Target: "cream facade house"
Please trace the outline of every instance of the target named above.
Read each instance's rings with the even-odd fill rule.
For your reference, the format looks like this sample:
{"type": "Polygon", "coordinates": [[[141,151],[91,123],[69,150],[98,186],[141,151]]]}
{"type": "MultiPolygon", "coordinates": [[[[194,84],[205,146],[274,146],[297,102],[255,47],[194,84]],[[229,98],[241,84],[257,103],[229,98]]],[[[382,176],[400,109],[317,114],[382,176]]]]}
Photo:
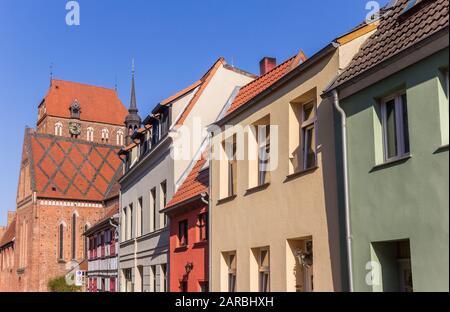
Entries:
{"type": "Polygon", "coordinates": [[[244,291],[258,292],[277,291],[283,292],[322,291],[343,291],[346,287],[346,262],[341,205],[338,193],[334,136],[333,109],[332,102],[321,99],[321,94],[351,60],[362,44],[376,28],[376,24],[364,25],[337,39],[307,60],[302,52],[276,67],[274,59],[266,58],[261,62],[262,76],[242,88],[229,108],[225,117],[214,125],[222,129],[212,134],[212,148],[210,198],[210,236],[211,268],[210,276],[211,290],[223,292],[244,291]]]}
{"type": "Polygon", "coordinates": [[[169,226],[167,217],[161,212],[192,169],[192,160],[208,138],[206,127],[221,116],[223,108],[239,87],[246,84],[256,77],[229,65],[221,57],[200,80],[158,104],[149,116],[144,120],[142,128],[138,129],[131,134],[129,145],[120,151],[125,163],[125,173],[121,180],[121,227],[119,268],[120,290],[124,292],[166,292],[169,288],[169,264],[168,260],[169,242],[169,226]],[[181,128],[189,130],[191,135],[189,139],[181,136],[181,128]],[[172,158],[173,153],[188,153],[183,157],[172,158]],[[180,142],[190,143],[184,146],[180,142]]]}

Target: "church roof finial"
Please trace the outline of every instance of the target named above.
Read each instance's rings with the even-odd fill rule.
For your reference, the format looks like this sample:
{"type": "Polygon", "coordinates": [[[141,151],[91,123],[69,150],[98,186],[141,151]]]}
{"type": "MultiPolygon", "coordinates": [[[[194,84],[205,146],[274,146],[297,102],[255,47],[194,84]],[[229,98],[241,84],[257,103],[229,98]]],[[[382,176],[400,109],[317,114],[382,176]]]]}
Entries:
{"type": "Polygon", "coordinates": [[[133,57],[132,62],[132,84],[131,95],[129,112],[132,113],[137,113],[136,95],[135,92],[135,62],[133,57]]]}

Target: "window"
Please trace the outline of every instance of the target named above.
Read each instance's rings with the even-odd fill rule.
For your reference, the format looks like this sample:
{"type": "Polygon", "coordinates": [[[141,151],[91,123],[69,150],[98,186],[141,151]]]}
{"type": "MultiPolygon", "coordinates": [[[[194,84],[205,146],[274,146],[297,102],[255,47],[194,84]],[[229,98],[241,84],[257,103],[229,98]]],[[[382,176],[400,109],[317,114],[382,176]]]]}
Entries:
{"type": "Polygon", "coordinates": [[[143,292],[144,290],[144,274],[143,270],[144,270],[143,266],[138,266],[137,268],[139,284],[140,286],[140,292],[143,292]]]}
{"type": "Polygon", "coordinates": [[[61,224],[59,226],[59,242],[58,255],[58,259],[60,260],[64,260],[64,226],[65,225],[61,224]]]}
{"type": "Polygon", "coordinates": [[[227,150],[228,168],[228,196],[232,196],[236,194],[237,188],[237,159],[236,155],[237,149],[237,141],[236,143],[237,137],[233,136],[231,141],[227,147],[230,150],[227,150]]]}
{"type": "Polygon", "coordinates": [[[316,111],[314,103],[315,102],[311,102],[302,106],[302,123],[301,128],[302,154],[303,164],[302,169],[305,170],[312,168],[316,166],[316,156],[315,133],[316,111]]]}
{"type": "Polygon", "coordinates": [[[236,254],[237,253],[233,252],[227,254],[228,275],[228,292],[236,292],[236,282],[237,262],[236,254]]]}
{"type": "Polygon", "coordinates": [[[179,222],[179,231],[178,235],[179,247],[183,247],[188,245],[188,221],[186,220],[184,220],[179,222]]]}
{"type": "Polygon", "coordinates": [[[134,290],[134,286],[132,280],[132,272],[131,268],[129,268],[123,270],[123,274],[125,282],[124,283],[124,291],[127,292],[133,292],[134,290]]]}
{"type": "Polygon", "coordinates": [[[379,281],[373,285],[373,291],[396,292],[413,292],[413,273],[411,263],[410,241],[408,240],[378,242],[372,243],[372,260],[380,265],[380,269],[373,271],[375,272],[373,277],[379,281]]]}
{"type": "MultiPolygon", "coordinates": [[[[89,255],[89,239],[90,238],[86,237],[84,239],[84,259],[88,259],[89,255]]],[[[85,232],[89,229],[89,225],[87,223],[84,227],[84,232],[85,232]]]]}
{"type": "Polygon", "coordinates": [[[102,143],[108,143],[109,141],[109,130],[105,128],[104,129],[103,128],[101,132],[102,134],[102,143]]]}
{"type": "MultiPolygon", "coordinates": [[[[160,194],[161,198],[160,205],[160,209],[164,209],[167,204],[167,182],[165,181],[160,184],[160,194]]],[[[167,218],[166,214],[162,214],[161,217],[162,224],[161,227],[162,228],[167,226],[167,218]]]]}
{"type": "Polygon", "coordinates": [[[133,204],[130,204],[129,207],[129,239],[131,239],[135,237],[134,217],[133,210],[133,204]]]}
{"type": "Polygon", "coordinates": [[[124,132],[122,130],[118,130],[116,134],[116,143],[117,145],[122,146],[124,143],[124,132]]]}
{"type": "Polygon", "coordinates": [[[94,129],[92,127],[88,127],[87,130],[87,141],[91,141],[90,142],[94,141],[94,129]]]}
{"type": "Polygon", "coordinates": [[[209,291],[209,283],[206,281],[202,281],[204,282],[199,282],[200,289],[200,293],[201,292],[205,293],[209,291]]]}
{"type": "Polygon", "coordinates": [[[77,233],[76,229],[77,225],[77,216],[75,212],[72,216],[72,259],[75,260],[76,260],[76,237],[77,233]]]}
{"type": "Polygon", "coordinates": [[[55,125],[55,135],[58,136],[62,136],[63,124],[61,122],[57,122],[55,125]]]}
{"type": "Polygon", "coordinates": [[[150,203],[152,220],[151,221],[152,226],[151,230],[153,231],[157,230],[157,215],[156,196],[156,190],[154,187],[150,192],[150,203]]]}
{"type": "Polygon", "coordinates": [[[137,234],[138,236],[142,236],[143,234],[143,225],[144,227],[143,218],[143,200],[141,196],[138,200],[138,220],[139,230],[137,234]]]}
{"type": "Polygon", "coordinates": [[[116,292],[116,279],[113,277],[111,277],[110,280],[110,292],[116,292]]]}
{"type": "Polygon", "coordinates": [[[382,103],[381,108],[384,154],[384,160],[387,161],[407,155],[410,153],[408,122],[407,99],[406,94],[404,93],[385,99],[382,103]]]}
{"type": "Polygon", "coordinates": [[[162,264],[160,267],[161,277],[161,281],[162,287],[161,291],[163,292],[167,292],[167,266],[166,264],[162,264]]]}
{"type": "Polygon", "coordinates": [[[151,286],[151,291],[156,292],[157,290],[157,277],[156,266],[152,265],[154,266],[150,266],[150,270],[151,286]]]}
{"type": "Polygon", "coordinates": [[[207,213],[203,213],[198,216],[198,225],[199,241],[202,242],[207,240],[208,238],[208,217],[207,213]]]}
{"type": "Polygon", "coordinates": [[[79,100],[75,100],[72,104],[70,108],[71,114],[71,118],[75,119],[79,119],[80,117],[80,105],[78,101],[79,100]]]}
{"type": "Polygon", "coordinates": [[[267,248],[261,248],[259,254],[259,292],[269,292],[270,290],[270,256],[269,249],[267,248]]]}
{"type": "Polygon", "coordinates": [[[128,240],[128,222],[127,213],[127,209],[126,207],[122,209],[122,217],[121,221],[122,227],[122,240],[124,241],[128,240]]]}
{"type": "Polygon", "coordinates": [[[270,125],[257,126],[258,151],[258,185],[260,186],[266,184],[268,181],[269,162],[270,148],[270,125]]]}

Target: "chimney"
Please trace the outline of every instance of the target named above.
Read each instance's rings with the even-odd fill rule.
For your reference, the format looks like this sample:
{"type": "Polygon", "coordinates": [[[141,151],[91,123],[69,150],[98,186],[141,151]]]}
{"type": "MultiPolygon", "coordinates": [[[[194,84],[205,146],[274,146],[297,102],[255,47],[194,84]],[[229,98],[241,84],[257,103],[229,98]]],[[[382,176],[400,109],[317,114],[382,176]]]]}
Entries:
{"type": "Polygon", "coordinates": [[[260,74],[261,76],[265,74],[275,68],[277,66],[276,62],[277,64],[276,58],[268,57],[264,57],[260,62],[260,74]]]}
{"type": "Polygon", "coordinates": [[[7,225],[9,226],[13,220],[15,216],[16,212],[12,211],[8,211],[7,218],[7,225]]]}

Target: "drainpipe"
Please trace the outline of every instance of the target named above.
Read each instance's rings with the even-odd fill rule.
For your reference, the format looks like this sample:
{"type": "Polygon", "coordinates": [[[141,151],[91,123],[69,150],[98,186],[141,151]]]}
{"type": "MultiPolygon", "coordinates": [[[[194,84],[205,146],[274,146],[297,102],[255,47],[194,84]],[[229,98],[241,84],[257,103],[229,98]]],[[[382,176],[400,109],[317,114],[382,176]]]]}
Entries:
{"type": "Polygon", "coordinates": [[[349,280],[349,284],[350,292],[354,292],[353,281],[353,272],[352,249],[352,242],[351,229],[350,218],[349,195],[348,170],[347,140],[347,132],[346,115],[344,110],[340,106],[338,92],[337,90],[333,90],[333,96],[334,106],[341,116],[342,141],[343,159],[344,190],[345,210],[345,218],[346,234],[347,248],[348,268],[349,280]]]}

